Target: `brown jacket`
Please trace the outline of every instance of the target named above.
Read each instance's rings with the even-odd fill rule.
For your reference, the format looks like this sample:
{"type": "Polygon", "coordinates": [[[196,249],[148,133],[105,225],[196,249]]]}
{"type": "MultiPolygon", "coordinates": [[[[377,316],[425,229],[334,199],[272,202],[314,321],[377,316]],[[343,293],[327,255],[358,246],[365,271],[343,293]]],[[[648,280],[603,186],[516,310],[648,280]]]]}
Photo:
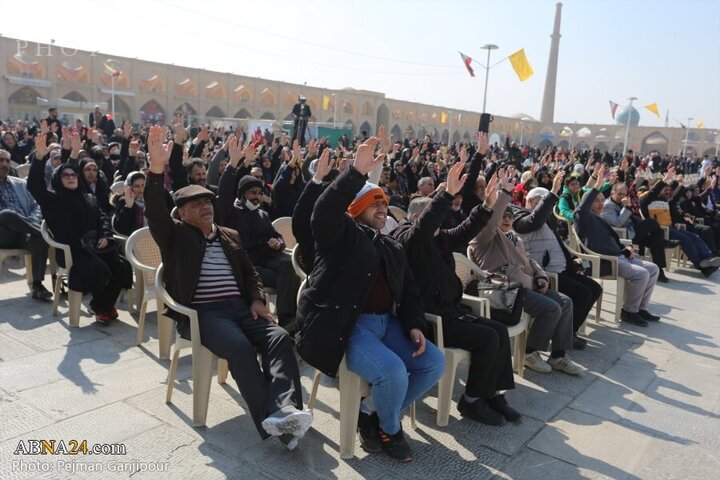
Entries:
{"type": "Polygon", "coordinates": [[[499,228],[506,208],[513,198],[501,189],[493,208],[493,213],[485,228],[470,242],[468,252],[472,261],[488,272],[497,272],[502,266],[507,266],[506,275],[509,281],[516,282],[529,289],[534,289],[536,278],[547,278],[546,274],[538,263],[530,257],[523,245],[522,240],[518,237],[516,246],[499,228]]]}
{"type": "MultiPolygon", "coordinates": [[[[164,268],[165,287],[173,299],[184,305],[191,305],[199,278],[206,245],[205,237],[200,230],[186,223],[172,219],[165,203],[164,194],[164,176],[149,173],[144,191],[145,205],[145,213],[150,231],[160,249],[164,268]]],[[[223,227],[216,227],[225,253],[232,268],[243,296],[250,302],[257,299],[264,300],[262,282],[243,248],[237,231],[223,227]]],[[[170,314],[174,318],[179,319],[177,315],[170,314]]]]}

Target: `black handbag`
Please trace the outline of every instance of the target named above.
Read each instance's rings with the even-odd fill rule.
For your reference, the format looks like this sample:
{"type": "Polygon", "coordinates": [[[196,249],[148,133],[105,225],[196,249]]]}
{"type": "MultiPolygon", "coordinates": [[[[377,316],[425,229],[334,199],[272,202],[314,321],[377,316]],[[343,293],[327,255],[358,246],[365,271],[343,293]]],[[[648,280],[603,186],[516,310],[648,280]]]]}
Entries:
{"type": "MultiPolygon", "coordinates": [[[[512,326],[517,325],[520,321],[524,305],[525,293],[523,288],[518,282],[509,282],[504,275],[498,274],[490,274],[484,279],[477,282],[477,296],[488,299],[491,309],[491,318],[508,326],[512,326]]],[[[468,287],[472,288],[472,282],[468,287]]]]}

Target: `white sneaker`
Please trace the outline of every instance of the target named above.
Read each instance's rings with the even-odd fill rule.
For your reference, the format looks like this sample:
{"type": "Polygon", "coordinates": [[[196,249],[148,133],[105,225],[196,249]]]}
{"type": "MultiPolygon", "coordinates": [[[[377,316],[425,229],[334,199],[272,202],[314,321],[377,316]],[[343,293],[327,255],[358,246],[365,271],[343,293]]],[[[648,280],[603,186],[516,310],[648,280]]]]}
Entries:
{"type": "Polygon", "coordinates": [[[291,434],[299,440],[307,431],[310,427],[313,419],[313,415],[309,410],[301,411],[293,406],[285,406],[268,417],[262,422],[262,426],[267,433],[272,436],[279,436],[285,434],[291,434]]]}
{"type": "Polygon", "coordinates": [[[525,359],[525,367],[540,373],[547,373],[551,372],[552,368],[548,363],[544,361],[540,355],[539,351],[536,351],[530,354],[526,354],[525,359]]]}
{"type": "Polygon", "coordinates": [[[582,367],[574,362],[566,355],[558,358],[549,358],[547,362],[551,367],[553,369],[561,371],[570,375],[581,375],[583,371],[582,367]]]}

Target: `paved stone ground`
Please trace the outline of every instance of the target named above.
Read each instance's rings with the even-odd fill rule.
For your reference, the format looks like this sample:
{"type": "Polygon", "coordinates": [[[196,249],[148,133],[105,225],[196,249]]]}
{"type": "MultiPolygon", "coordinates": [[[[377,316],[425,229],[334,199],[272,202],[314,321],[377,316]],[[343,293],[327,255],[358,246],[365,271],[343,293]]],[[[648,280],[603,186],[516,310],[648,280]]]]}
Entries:
{"type": "MultiPolygon", "coordinates": [[[[691,271],[671,272],[672,283],[656,288],[652,310],[665,316],[662,322],[645,329],[590,322],[588,350],[572,354],[587,370],[580,379],[557,373],[543,375],[530,372],[507,397],[525,416],[521,424],[490,428],[461,419],[453,405],[449,427],[435,426],[436,391],[431,391],[418,407],[418,429],[412,432],[404,421],[417,459],[410,464],[400,464],[381,454],[367,455],[357,446],[354,460],[338,459],[338,393],[334,379],[323,379],[312,429],[295,452],[287,452],[276,439],[260,442],[233,382],[223,387],[213,382],[207,428],[193,429],[189,356],[182,360],[172,405],[164,404],[168,360],[159,360],[154,311],[149,315],[146,344],[135,347],[136,321],[124,310],[118,323],[108,328],[97,327],[86,312],[78,329],[68,329],[65,318],[50,315],[50,306],[31,300],[17,263],[9,260],[0,289],[0,479],[43,478],[129,478],[132,473],[108,471],[112,462],[169,462],[167,472],[137,472],[132,478],[212,479],[217,478],[290,479],[511,478],[515,479],[628,478],[714,478],[720,465],[720,350],[719,273],[710,281],[691,271]],[[38,473],[37,457],[13,455],[19,442],[34,439],[85,439],[90,443],[124,443],[127,456],[39,458],[48,471],[38,473]],[[70,471],[71,462],[100,462],[101,473],[70,471]]],[[[607,282],[603,318],[610,319],[614,298],[614,282],[607,282]]],[[[313,369],[301,364],[306,398],[313,369]]],[[[465,366],[456,383],[455,401],[461,393],[465,366]]]]}

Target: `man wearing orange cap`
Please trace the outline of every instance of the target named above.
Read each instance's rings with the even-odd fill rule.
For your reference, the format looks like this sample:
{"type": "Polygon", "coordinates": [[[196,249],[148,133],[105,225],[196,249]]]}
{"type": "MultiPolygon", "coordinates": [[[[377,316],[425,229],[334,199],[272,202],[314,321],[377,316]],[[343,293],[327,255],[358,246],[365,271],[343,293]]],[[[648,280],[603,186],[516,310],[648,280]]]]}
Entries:
{"type": "Polygon", "coordinates": [[[371,137],[359,147],[353,165],[342,173],[318,198],[311,219],[316,251],[313,267],[298,305],[299,328],[297,347],[299,353],[307,362],[330,376],[335,376],[344,356],[349,369],[372,384],[372,395],[362,401],[359,422],[362,448],[370,452],[384,451],[394,458],[406,462],[412,460],[412,451],[403,434],[400,422],[401,412],[436,383],[444,372],[444,357],[437,347],[425,339],[426,324],[419,294],[401,244],[380,232],[386,222],[388,199],[378,186],[366,183],[367,173],[383,162],[384,154],[373,159],[373,153],[379,141],[378,137],[371,137]]]}

